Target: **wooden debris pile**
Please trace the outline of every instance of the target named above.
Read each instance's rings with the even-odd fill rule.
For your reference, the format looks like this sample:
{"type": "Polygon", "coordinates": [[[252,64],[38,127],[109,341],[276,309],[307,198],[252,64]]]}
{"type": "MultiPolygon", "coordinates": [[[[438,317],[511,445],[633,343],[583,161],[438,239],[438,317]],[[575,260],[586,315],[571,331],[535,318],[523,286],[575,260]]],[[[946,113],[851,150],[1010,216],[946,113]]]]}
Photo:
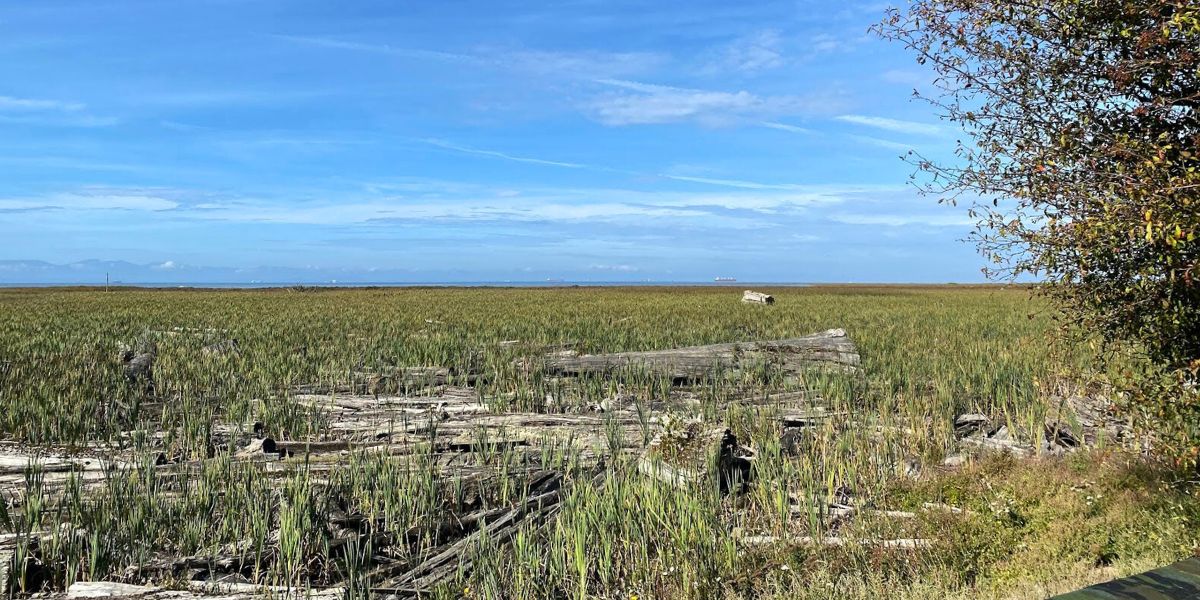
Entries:
{"type": "MultiPolygon", "coordinates": [[[[235,446],[232,460],[253,462],[265,477],[283,477],[301,463],[318,482],[331,481],[353,453],[398,456],[421,452],[444,477],[484,486],[496,472],[481,455],[497,448],[520,453],[537,465],[536,455],[545,447],[572,448],[575,465],[601,481],[614,453],[630,453],[642,473],[673,485],[694,485],[710,473],[709,460],[716,461],[722,491],[738,491],[749,481],[755,451],[743,445],[727,429],[671,417],[664,406],[639,405],[620,391],[582,413],[500,411],[472,385],[484,380],[485,373],[436,367],[398,367],[353,373],[348,383],[296,387],[290,399],[321,414],[327,425],[318,438],[276,439],[264,435],[262,428],[212,427],[215,443],[235,446]]],[[[583,355],[561,348],[546,348],[538,360],[525,364],[552,378],[611,375],[618,370],[644,370],[684,384],[765,366],[791,376],[816,368],[856,369],[861,362],[856,349],[844,330],[835,329],[808,336],[772,341],[718,344],[654,351],[583,355]]],[[[378,595],[406,598],[424,594],[469,567],[469,552],[485,536],[501,544],[521,527],[537,527],[554,520],[563,494],[575,479],[560,471],[531,470],[523,473],[529,494],[502,506],[479,506],[461,514],[447,515],[447,527],[438,531],[432,548],[422,549],[420,562],[376,553],[364,578],[378,595]]],[[[39,465],[42,494],[52,498],[60,495],[70,476],[79,478],[85,492],[103,485],[113,471],[152,468],[160,480],[202,473],[208,459],[176,461],[162,455],[150,465],[113,449],[97,448],[82,452],[32,453],[13,446],[0,448],[0,491],[9,496],[23,491],[28,466],[39,465]]],[[[287,596],[298,590],[263,587],[245,577],[246,567],[234,550],[219,556],[164,557],[127,577],[127,582],[183,580],[190,590],[173,597],[206,596],[223,584],[232,598],[266,593],[287,596]]],[[[798,432],[832,413],[814,408],[812,394],[792,392],[743,400],[746,406],[768,408],[779,416],[780,430],[798,432]]],[[[349,520],[326,523],[335,549],[354,544],[381,549],[408,542],[348,515],[349,520]]],[[[121,350],[122,364],[130,384],[152,386],[156,346],[144,344],[121,350]]],[[[166,593],[152,587],[89,583],[71,586],[69,597],[157,597],[166,593]]],[[[215,357],[240,354],[237,339],[223,338],[204,346],[203,353],[215,357]]],[[[12,562],[0,554],[0,565],[12,562]]],[[[683,390],[671,398],[687,398],[683,390]]]]}
{"type": "MultiPolygon", "coordinates": [[[[1057,421],[1047,421],[1044,426],[1039,445],[1035,446],[1020,442],[1010,430],[1008,425],[995,422],[986,415],[975,413],[965,413],[955,418],[955,434],[960,446],[983,451],[1005,452],[1019,458],[1026,458],[1041,454],[1056,455],[1082,448],[1083,443],[1067,424],[1057,421]]],[[[950,467],[961,463],[961,457],[953,456],[947,462],[950,467]]]]}
{"type": "Polygon", "coordinates": [[[654,351],[632,352],[575,356],[547,356],[544,361],[544,368],[549,374],[573,376],[610,373],[620,369],[644,369],[650,372],[669,376],[677,381],[690,381],[712,377],[723,372],[736,371],[766,365],[777,369],[784,374],[796,375],[817,368],[832,367],[847,370],[858,369],[861,357],[843,329],[831,329],[820,333],[798,338],[770,341],[715,344],[654,351]]]}

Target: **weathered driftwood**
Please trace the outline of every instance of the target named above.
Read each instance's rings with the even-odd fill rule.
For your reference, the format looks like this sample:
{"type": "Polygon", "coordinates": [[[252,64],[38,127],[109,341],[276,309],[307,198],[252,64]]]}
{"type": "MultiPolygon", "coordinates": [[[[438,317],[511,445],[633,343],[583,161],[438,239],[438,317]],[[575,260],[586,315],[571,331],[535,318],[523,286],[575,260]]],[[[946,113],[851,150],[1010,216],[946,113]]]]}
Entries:
{"type": "MultiPolygon", "coordinates": [[[[419,597],[430,592],[435,586],[457,573],[471,569],[470,549],[483,537],[504,543],[523,526],[544,526],[557,514],[562,494],[563,479],[560,474],[553,473],[546,477],[542,477],[530,488],[529,497],[509,508],[485,511],[469,516],[461,522],[466,529],[475,528],[473,532],[432,550],[428,559],[414,565],[396,564],[382,566],[367,574],[365,579],[374,583],[372,589],[375,594],[391,597],[419,597]]],[[[597,485],[602,473],[591,481],[597,485]]]]}
{"type": "Polygon", "coordinates": [[[901,549],[908,550],[929,548],[935,540],[918,538],[914,539],[882,539],[878,540],[860,539],[854,539],[831,536],[818,537],[808,536],[782,537],[767,535],[736,535],[738,541],[744,545],[751,546],[758,546],[782,544],[793,546],[814,546],[829,547],[854,546],[868,546],[886,549],[901,549]]]}
{"type": "MultiPolygon", "coordinates": [[[[665,406],[636,405],[636,399],[617,393],[611,402],[598,402],[601,412],[569,413],[498,412],[475,389],[443,385],[433,388],[421,388],[424,395],[324,394],[296,395],[291,400],[320,409],[331,425],[318,438],[293,440],[271,439],[264,428],[249,428],[247,424],[229,425],[216,445],[219,454],[232,445],[237,461],[252,461],[264,476],[275,477],[289,472],[297,461],[305,461],[315,484],[324,486],[345,463],[332,454],[344,452],[375,452],[398,455],[421,453],[444,475],[483,486],[495,473],[485,455],[498,449],[529,455],[531,465],[544,445],[571,446],[583,465],[596,465],[616,451],[640,452],[652,435],[666,428],[665,406]],[[308,462],[306,454],[330,454],[321,460],[308,462]]],[[[369,584],[380,592],[407,596],[423,594],[470,565],[471,548],[484,536],[502,543],[521,527],[542,526],[555,517],[560,490],[553,486],[531,486],[529,496],[508,507],[480,509],[447,519],[450,529],[433,534],[434,547],[423,551],[417,561],[378,556],[369,584]]],[[[9,477],[0,490],[19,490],[25,468],[32,460],[45,468],[47,483],[73,473],[88,482],[103,478],[114,454],[98,450],[91,456],[45,455],[34,457],[0,449],[1,478],[9,477]]],[[[817,342],[797,346],[794,340],[745,345],[729,344],[725,354],[735,361],[781,359],[789,356],[854,352],[843,332],[829,332],[817,342]]],[[[813,394],[801,391],[747,398],[748,410],[763,410],[786,423],[812,424],[839,415],[815,407],[813,394]]],[[[241,563],[231,558],[239,553],[222,549],[215,556],[164,560],[163,578],[192,577],[195,570],[206,570],[209,580],[237,584],[241,563]]],[[[720,460],[723,487],[749,472],[745,451],[729,436],[704,436],[720,460]]],[[[359,529],[334,517],[329,520],[332,550],[357,539],[355,535],[391,535],[396,539],[369,537],[369,546],[379,548],[401,542],[405,532],[380,532],[373,528],[359,529]]],[[[179,493],[174,486],[219,457],[153,466],[166,494],[179,493]]],[[[423,367],[390,371],[399,378],[459,379],[445,369],[423,367]]],[[[256,593],[224,588],[219,593],[235,598],[265,593],[288,596],[288,589],[255,588],[256,593]]],[[[161,590],[109,590],[108,596],[158,598],[161,590]]],[[[142,468],[146,458],[121,455],[121,468],[142,468]]],[[[682,469],[711,476],[707,450],[698,470],[680,465],[682,469]]],[[[103,588],[76,590],[76,594],[103,594],[103,588]]],[[[162,581],[149,571],[146,581],[162,581]]],[[[218,593],[209,589],[189,593],[218,593]]]]}
{"type": "Polygon", "coordinates": [[[241,354],[239,341],[235,338],[231,338],[208,344],[202,347],[202,353],[215,356],[236,355],[241,354]]]}
{"type": "Polygon", "coordinates": [[[968,515],[976,514],[972,511],[942,503],[926,502],[922,504],[922,509],[927,511],[944,512],[953,514],[968,515]]]}
{"type": "Polygon", "coordinates": [[[451,444],[468,451],[484,439],[488,445],[542,446],[547,443],[571,444],[597,458],[611,450],[614,443],[622,447],[643,447],[657,426],[655,414],[644,407],[643,413],[627,408],[580,413],[497,412],[472,389],[446,386],[433,396],[384,396],[303,394],[294,396],[293,400],[324,412],[329,420],[324,440],[309,442],[302,440],[275,440],[278,450],[299,454],[373,448],[386,451],[409,442],[428,442],[433,435],[439,444],[451,444]]]}
{"type": "Polygon", "coordinates": [[[207,599],[218,600],[250,600],[256,598],[273,598],[327,600],[335,600],[343,598],[346,592],[343,588],[308,589],[246,584],[220,584],[208,582],[188,582],[188,590],[170,590],[162,588],[110,582],[76,582],[68,588],[65,597],[70,600],[76,600],[106,598],[110,599],[179,600],[207,599]]]}
{"type": "Polygon", "coordinates": [[[9,597],[9,592],[10,570],[15,557],[15,553],[14,549],[5,547],[0,544],[0,596],[9,597]]]}
{"type": "Polygon", "coordinates": [[[774,304],[775,300],[773,296],[768,294],[749,290],[745,290],[742,298],[742,302],[747,303],[752,303],[765,304],[769,305],[774,304]]]}
{"type": "Polygon", "coordinates": [[[101,582],[78,582],[71,585],[67,591],[67,598],[72,599],[95,598],[128,598],[144,596],[156,592],[157,588],[119,583],[99,581],[101,582]]]}
{"type": "Polygon", "coordinates": [[[295,387],[293,391],[299,394],[348,394],[353,395],[366,394],[374,396],[415,392],[423,390],[431,391],[454,382],[461,384],[472,384],[478,381],[480,374],[471,372],[460,372],[444,367],[420,367],[382,367],[375,371],[356,371],[352,373],[349,381],[326,384],[306,384],[295,387]]]}
{"type": "Polygon", "coordinates": [[[806,518],[811,515],[815,515],[835,519],[843,519],[859,515],[868,515],[896,519],[912,519],[917,517],[916,513],[905,511],[889,510],[866,508],[840,504],[834,504],[827,506],[821,506],[815,505],[791,505],[790,510],[792,518],[806,518]]]}
{"type": "Polygon", "coordinates": [[[40,474],[43,490],[51,490],[64,483],[73,476],[85,485],[95,482],[102,482],[106,476],[106,471],[112,468],[128,467],[130,463],[114,458],[103,458],[98,456],[83,454],[72,455],[61,453],[40,451],[13,444],[1,444],[0,449],[0,492],[24,490],[26,481],[26,471],[34,467],[40,474]]]}
{"type": "Polygon", "coordinates": [[[711,376],[724,370],[736,370],[764,363],[772,364],[787,374],[801,373],[816,366],[827,365],[855,369],[860,363],[860,357],[853,343],[843,329],[832,329],[804,337],[782,340],[717,344],[653,351],[574,356],[549,356],[544,359],[545,369],[552,374],[568,375],[601,374],[622,368],[642,368],[681,380],[697,379],[711,376]]]}
{"type": "Polygon", "coordinates": [[[986,438],[981,438],[969,437],[959,441],[960,444],[974,447],[986,451],[994,451],[1004,453],[1009,453],[1018,458],[1024,458],[1034,455],[1033,449],[1010,439],[986,438]]]}

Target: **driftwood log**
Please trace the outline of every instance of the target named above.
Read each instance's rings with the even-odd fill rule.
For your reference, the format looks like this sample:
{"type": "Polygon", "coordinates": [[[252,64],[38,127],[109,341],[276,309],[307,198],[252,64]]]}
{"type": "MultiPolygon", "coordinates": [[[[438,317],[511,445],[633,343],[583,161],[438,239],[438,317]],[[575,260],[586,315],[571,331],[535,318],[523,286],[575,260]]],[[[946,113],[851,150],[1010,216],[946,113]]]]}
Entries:
{"type": "Polygon", "coordinates": [[[867,546],[885,549],[898,549],[911,550],[930,548],[936,540],[926,539],[855,539],[832,536],[819,537],[805,536],[799,536],[781,537],[769,535],[752,535],[736,534],[735,536],[741,544],[749,546],[763,546],[781,544],[792,546],[815,546],[828,547],[857,546],[867,546]]]}
{"type": "Polygon", "coordinates": [[[750,290],[745,290],[741,301],[747,303],[774,304],[775,300],[772,295],[767,294],[750,290]]]}
{"type": "Polygon", "coordinates": [[[723,370],[735,370],[764,363],[774,364],[787,374],[801,373],[815,366],[825,365],[856,369],[860,363],[860,357],[854,344],[843,329],[832,329],[820,333],[798,338],[770,341],[715,344],[653,351],[574,356],[549,356],[545,358],[545,367],[548,372],[559,375],[601,374],[626,367],[640,367],[681,380],[699,379],[710,376],[723,370]]]}
{"type": "Polygon", "coordinates": [[[100,581],[98,582],[76,582],[69,587],[65,595],[66,600],[98,599],[102,598],[114,600],[128,599],[149,600],[198,600],[202,599],[223,600],[252,600],[256,598],[269,598],[317,600],[338,600],[346,596],[346,592],[343,588],[309,589],[247,584],[225,584],[197,581],[187,582],[185,590],[100,581]]]}

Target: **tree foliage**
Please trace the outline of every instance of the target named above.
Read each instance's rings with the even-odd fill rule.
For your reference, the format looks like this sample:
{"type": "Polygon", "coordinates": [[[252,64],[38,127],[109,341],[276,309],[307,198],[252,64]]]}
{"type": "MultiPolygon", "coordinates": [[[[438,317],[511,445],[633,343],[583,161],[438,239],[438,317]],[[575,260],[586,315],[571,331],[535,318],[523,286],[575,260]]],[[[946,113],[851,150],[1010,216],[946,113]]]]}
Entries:
{"type": "Polygon", "coordinates": [[[1076,330],[1097,334],[1112,347],[1134,348],[1157,366],[1157,376],[1140,382],[1136,406],[1156,424],[1169,450],[1194,459],[1200,432],[1200,405],[1195,387],[1200,369],[1200,1],[1186,0],[913,0],[905,10],[892,10],[876,30],[882,37],[903,43],[937,74],[931,92],[919,93],[967,133],[952,164],[939,164],[913,154],[913,160],[926,175],[918,185],[948,202],[969,202],[978,221],[974,236],[998,276],[1033,274],[1046,283],[1042,289],[1061,304],[1065,320],[1076,330]]]}

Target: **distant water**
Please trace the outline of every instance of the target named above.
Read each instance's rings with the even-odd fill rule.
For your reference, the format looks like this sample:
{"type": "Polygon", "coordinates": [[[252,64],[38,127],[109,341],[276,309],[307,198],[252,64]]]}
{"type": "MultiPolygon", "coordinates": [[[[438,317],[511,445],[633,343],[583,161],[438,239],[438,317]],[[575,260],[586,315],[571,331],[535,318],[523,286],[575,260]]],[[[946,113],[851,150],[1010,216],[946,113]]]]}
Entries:
{"type": "MultiPolygon", "coordinates": [[[[789,282],[669,281],[473,281],[459,282],[336,282],[314,283],[276,282],[111,282],[110,287],[167,288],[244,289],[305,287],[340,288],[395,287],[523,287],[532,288],[555,287],[607,287],[630,286],[698,286],[731,287],[749,286],[798,287],[813,285],[812,283],[789,282]]],[[[0,288],[14,288],[23,287],[40,288],[63,287],[104,287],[104,285],[88,282],[18,283],[0,282],[0,288]]]]}

